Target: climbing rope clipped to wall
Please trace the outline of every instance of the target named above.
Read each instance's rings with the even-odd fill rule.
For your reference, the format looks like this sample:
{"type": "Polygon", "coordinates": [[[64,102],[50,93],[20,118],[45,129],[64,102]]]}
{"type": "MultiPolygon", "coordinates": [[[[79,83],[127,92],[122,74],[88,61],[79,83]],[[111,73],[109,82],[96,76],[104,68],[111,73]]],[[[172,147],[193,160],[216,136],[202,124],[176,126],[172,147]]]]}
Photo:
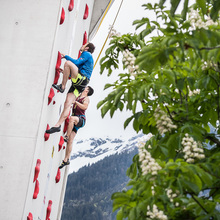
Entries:
{"type": "MultiPolygon", "coordinates": [[[[123,2],[123,0],[121,0],[121,2],[116,15],[114,20],[109,31],[104,43],[95,62],[93,69],[94,69],[97,63],[104,48],[111,32],[115,23],[115,22],[117,18],[123,2]]],[[[107,12],[112,1],[113,0],[111,0],[106,10],[100,23],[96,33],[98,32],[98,30],[102,23],[107,12]]]]}

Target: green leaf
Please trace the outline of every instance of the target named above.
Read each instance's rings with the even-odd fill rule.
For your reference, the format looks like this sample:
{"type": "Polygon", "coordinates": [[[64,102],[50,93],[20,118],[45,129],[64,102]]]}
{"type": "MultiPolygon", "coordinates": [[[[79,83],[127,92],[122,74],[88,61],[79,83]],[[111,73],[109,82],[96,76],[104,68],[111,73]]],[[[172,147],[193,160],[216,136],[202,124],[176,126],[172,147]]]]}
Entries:
{"type": "Polygon", "coordinates": [[[98,101],[97,108],[97,109],[101,107],[106,101],[107,100],[103,100],[99,102],[98,101]]]}
{"type": "Polygon", "coordinates": [[[186,187],[189,191],[190,192],[194,192],[192,193],[198,194],[200,190],[198,186],[196,184],[189,181],[185,179],[181,178],[180,177],[181,183],[182,185],[186,187]]]}
{"type": "Polygon", "coordinates": [[[210,15],[213,20],[216,21],[219,15],[218,15],[220,8],[220,1],[216,0],[217,1],[214,1],[213,7],[212,7],[210,15]]]}
{"type": "Polygon", "coordinates": [[[184,3],[183,9],[181,13],[183,20],[186,20],[186,16],[188,8],[188,4],[189,0],[185,0],[184,3]]]}
{"type": "Polygon", "coordinates": [[[195,166],[195,168],[197,172],[198,175],[205,184],[210,187],[213,183],[213,179],[211,175],[208,173],[204,171],[204,170],[197,166],[195,166]]]}
{"type": "Polygon", "coordinates": [[[183,90],[184,86],[185,78],[179,78],[181,79],[177,79],[177,87],[179,90],[183,90]]]}
{"type": "Polygon", "coordinates": [[[104,117],[105,115],[110,109],[112,105],[110,102],[107,102],[101,109],[101,116],[104,117]]]}
{"type": "Polygon", "coordinates": [[[134,115],[136,111],[137,101],[135,100],[132,106],[132,112],[134,115]]]}
{"type": "Polygon", "coordinates": [[[203,15],[205,15],[207,13],[206,4],[206,0],[198,0],[196,1],[199,6],[202,10],[203,15]]]}
{"type": "Polygon", "coordinates": [[[123,212],[121,208],[117,213],[116,218],[116,220],[123,220],[123,212]]]}
{"type": "Polygon", "coordinates": [[[112,118],[114,114],[114,112],[118,109],[114,106],[112,106],[110,110],[110,117],[112,118]]]}
{"type": "Polygon", "coordinates": [[[136,219],[135,207],[134,209],[133,207],[130,211],[128,218],[128,220],[132,220],[136,219]]]}
{"type": "Polygon", "coordinates": [[[148,3],[141,6],[145,6],[147,9],[152,10],[153,8],[152,4],[150,3],[148,3]]]}
{"type": "Polygon", "coordinates": [[[114,99],[114,105],[117,106],[118,102],[119,102],[121,97],[124,93],[124,89],[125,90],[123,87],[119,90],[120,89],[116,90],[117,94],[114,99]],[[121,91],[120,92],[120,90],[121,90],[121,91]]]}
{"type": "Polygon", "coordinates": [[[105,84],[104,89],[104,90],[115,85],[111,84],[105,84]]]}
{"type": "Polygon", "coordinates": [[[174,16],[176,10],[181,0],[171,0],[171,11],[170,9],[171,16],[174,16]]]}
{"type": "Polygon", "coordinates": [[[127,109],[132,109],[133,95],[132,91],[130,90],[132,89],[128,89],[127,98],[126,102],[127,100],[127,109]]]}
{"type": "Polygon", "coordinates": [[[132,179],[134,179],[136,177],[137,173],[137,167],[136,163],[132,163],[132,164],[127,170],[126,175],[130,177],[132,179]]]}
{"type": "Polygon", "coordinates": [[[139,132],[140,128],[139,130],[139,125],[140,125],[137,119],[134,119],[133,123],[133,127],[136,132],[139,132]]]}
{"type": "Polygon", "coordinates": [[[195,81],[195,79],[193,77],[187,77],[187,80],[189,84],[191,91],[194,85],[195,81]]]}
{"type": "Polygon", "coordinates": [[[166,1],[167,0],[160,0],[159,5],[160,8],[162,8],[164,4],[166,1]]]}
{"type": "Polygon", "coordinates": [[[124,123],[124,127],[125,129],[134,117],[134,115],[130,116],[132,117],[127,118],[125,122],[124,123]]]}
{"type": "Polygon", "coordinates": [[[137,29],[142,26],[148,24],[149,24],[149,19],[147,18],[143,18],[140,20],[135,20],[133,23],[133,25],[136,25],[136,29],[137,29]]]}
{"type": "Polygon", "coordinates": [[[165,147],[160,146],[161,152],[163,152],[163,153],[167,158],[168,154],[168,149],[164,148],[165,147]]]}

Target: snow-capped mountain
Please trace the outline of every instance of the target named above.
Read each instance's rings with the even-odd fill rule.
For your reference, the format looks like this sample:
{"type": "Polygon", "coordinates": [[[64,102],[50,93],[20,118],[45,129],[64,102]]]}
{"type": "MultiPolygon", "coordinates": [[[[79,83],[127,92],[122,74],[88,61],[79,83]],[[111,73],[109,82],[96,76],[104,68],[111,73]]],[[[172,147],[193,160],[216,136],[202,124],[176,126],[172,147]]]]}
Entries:
{"type": "Polygon", "coordinates": [[[132,137],[129,139],[123,139],[123,137],[117,138],[111,138],[107,137],[103,138],[99,138],[79,139],[75,139],[74,143],[73,144],[73,149],[71,155],[71,161],[69,171],[69,173],[75,172],[82,167],[86,165],[95,163],[100,160],[104,159],[107,156],[122,152],[127,150],[128,151],[132,150],[136,147],[137,147],[138,138],[142,137],[143,135],[144,134],[139,134],[139,135],[132,137]]]}

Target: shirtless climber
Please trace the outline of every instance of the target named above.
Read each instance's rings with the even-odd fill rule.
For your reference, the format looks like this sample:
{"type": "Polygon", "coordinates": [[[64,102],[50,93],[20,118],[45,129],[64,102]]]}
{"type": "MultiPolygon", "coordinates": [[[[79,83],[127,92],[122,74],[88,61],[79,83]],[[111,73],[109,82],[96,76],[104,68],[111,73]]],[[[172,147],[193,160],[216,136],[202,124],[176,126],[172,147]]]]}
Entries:
{"type": "Polygon", "coordinates": [[[84,45],[80,49],[82,53],[81,56],[77,59],[73,59],[69,56],[64,54],[61,54],[62,58],[64,58],[67,60],[64,65],[63,76],[62,84],[58,85],[54,84],[52,86],[62,93],[64,92],[68,78],[71,76],[72,85],[69,90],[64,104],[64,108],[57,123],[55,124],[56,125],[45,132],[51,134],[57,132],[61,131],[61,125],[65,120],[68,116],[70,109],[71,106],[79,95],[85,88],[89,82],[90,78],[92,74],[93,68],[94,63],[92,55],[95,49],[95,47],[92,43],[88,43],[84,45]]]}
{"type": "Polygon", "coordinates": [[[73,105],[72,114],[72,115],[70,118],[67,130],[67,134],[64,138],[65,142],[67,142],[67,146],[66,150],[65,157],[59,168],[61,169],[62,168],[65,166],[70,164],[69,157],[70,159],[70,153],[71,155],[73,141],[79,128],[83,127],[85,124],[86,119],[85,112],[87,110],[89,103],[89,97],[87,96],[91,96],[93,94],[94,90],[89,86],[87,86],[83,92],[79,95],[73,105]]]}

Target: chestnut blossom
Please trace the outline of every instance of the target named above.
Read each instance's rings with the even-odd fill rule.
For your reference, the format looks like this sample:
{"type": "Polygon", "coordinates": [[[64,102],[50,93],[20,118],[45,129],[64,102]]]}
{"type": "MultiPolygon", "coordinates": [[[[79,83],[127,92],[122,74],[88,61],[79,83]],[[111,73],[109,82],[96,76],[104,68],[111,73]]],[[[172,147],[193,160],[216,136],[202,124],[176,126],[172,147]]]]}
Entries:
{"type": "Polygon", "coordinates": [[[202,148],[201,144],[196,142],[195,140],[186,133],[184,138],[182,140],[181,144],[182,144],[184,148],[183,147],[184,159],[185,159],[187,163],[194,163],[196,159],[201,159],[205,158],[204,151],[202,148]]]}
{"type": "Polygon", "coordinates": [[[189,96],[193,96],[194,95],[200,94],[200,89],[196,89],[192,91],[190,89],[188,85],[189,92],[189,96]]]}
{"type": "Polygon", "coordinates": [[[129,73],[133,76],[135,76],[137,73],[138,67],[139,69],[138,65],[135,65],[135,62],[136,58],[130,51],[126,49],[127,50],[123,51],[123,57],[122,61],[124,65],[128,70],[129,73]]]}
{"type": "MultiPolygon", "coordinates": [[[[153,175],[157,175],[158,170],[162,169],[161,168],[159,165],[147,150],[144,148],[146,140],[145,142],[141,141],[138,142],[139,156],[139,162],[142,164],[140,165],[143,175],[148,175],[146,174],[151,173],[153,175]]],[[[151,147],[149,144],[148,148],[150,149],[151,147]]]]}
{"type": "Polygon", "coordinates": [[[152,195],[156,195],[155,194],[154,186],[151,186],[152,194],[152,195]]]}
{"type": "Polygon", "coordinates": [[[160,134],[162,135],[167,132],[171,132],[172,129],[176,129],[177,127],[178,126],[174,125],[172,121],[163,110],[160,109],[160,107],[157,107],[155,111],[154,116],[156,120],[156,126],[160,134]]]}
{"type": "Polygon", "coordinates": [[[166,189],[166,193],[171,202],[173,202],[173,200],[176,196],[177,197],[178,192],[179,193],[177,190],[175,194],[172,190],[173,189],[166,189]]]}
{"type": "Polygon", "coordinates": [[[199,29],[201,28],[208,29],[209,26],[214,25],[218,25],[218,22],[214,22],[209,15],[205,17],[205,21],[204,22],[200,15],[198,11],[191,8],[189,13],[188,15],[188,19],[190,22],[191,26],[194,30],[198,28],[199,29]]]}
{"type": "Polygon", "coordinates": [[[154,203],[153,208],[151,212],[149,205],[147,208],[148,211],[147,211],[146,215],[151,219],[167,220],[168,219],[166,215],[165,215],[163,211],[159,210],[161,211],[159,211],[157,206],[156,206],[154,203]]]}
{"type": "Polygon", "coordinates": [[[118,37],[122,37],[121,36],[120,32],[118,32],[113,28],[114,27],[110,25],[109,28],[109,38],[113,38],[114,36],[118,37]]]}

